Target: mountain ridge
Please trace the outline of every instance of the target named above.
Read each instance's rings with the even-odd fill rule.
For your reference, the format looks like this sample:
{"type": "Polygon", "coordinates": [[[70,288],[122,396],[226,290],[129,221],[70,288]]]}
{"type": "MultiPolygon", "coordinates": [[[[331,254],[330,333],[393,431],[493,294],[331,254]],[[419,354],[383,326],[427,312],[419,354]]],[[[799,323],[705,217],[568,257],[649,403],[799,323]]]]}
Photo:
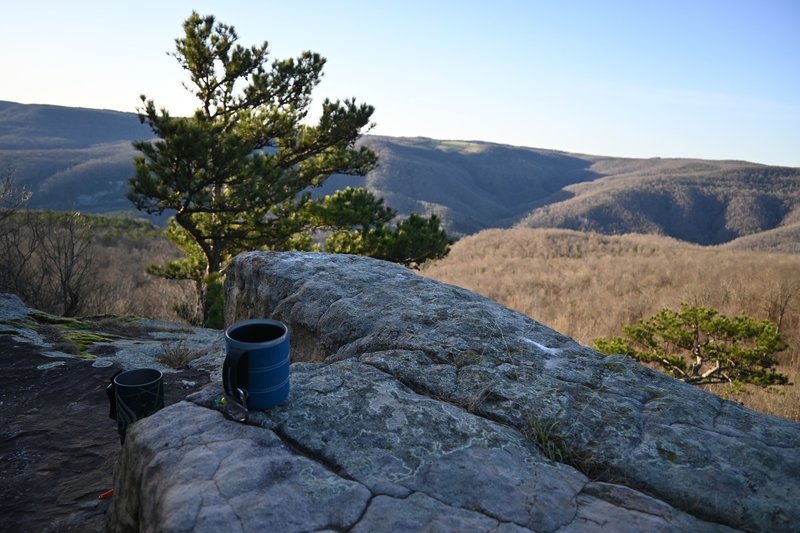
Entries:
{"type": "MultiPolygon", "coordinates": [[[[379,153],[379,167],[364,177],[334,175],[314,194],[326,194],[345,186],[365,186],[403,216],[412,212],[437,213],[452,236],[461,237],[489,228],[550,227],[612,234],[652,233],[706,245],[722,245],[739,241],[735,246],[777,251],[791,249],[796,231],[783,229],[800,222],[800,168],[771,166],[743,161],[687,158],[626,158],[582,154],[480,141],[437,140],[425,137],[394,137],[367,135],[360,141],[379,153]]],[[[134,211],[125,196],[128,179],[132,176],[133,140],[151,138],[152,134],[135,113],[0,101],[0,170],[13,169],[17,182],[34,192],[30,207],[95,212],[134,211]]]]}

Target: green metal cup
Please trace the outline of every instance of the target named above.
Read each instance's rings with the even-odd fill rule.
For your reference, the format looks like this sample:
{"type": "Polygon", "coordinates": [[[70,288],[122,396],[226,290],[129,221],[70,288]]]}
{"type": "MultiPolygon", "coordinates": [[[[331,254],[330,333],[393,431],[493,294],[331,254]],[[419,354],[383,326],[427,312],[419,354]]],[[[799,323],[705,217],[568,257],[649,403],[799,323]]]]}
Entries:
{"type": "Polygon", "coordinates": [[[112,383],[106,389],[111,406],[109,416],[117,421],[121,444],[124,444],[127,429],[134,422],[151,415],[164,407],[163,375],[160,370],[145,368],[121,372],[114,376],[112,383]]]}

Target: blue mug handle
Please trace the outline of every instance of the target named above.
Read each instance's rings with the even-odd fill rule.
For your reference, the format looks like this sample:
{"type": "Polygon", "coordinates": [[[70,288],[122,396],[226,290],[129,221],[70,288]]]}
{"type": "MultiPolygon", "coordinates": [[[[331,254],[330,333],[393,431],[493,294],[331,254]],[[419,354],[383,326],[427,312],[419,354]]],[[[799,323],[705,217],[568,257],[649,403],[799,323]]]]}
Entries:
{"type": "Polygon", "coordinates": [[[223,367],[223,385],[227,398],[239,404],[246,409],[247,405],[248,373],[248,352],[240,349],[230,348],[224,360],[223,367]]]}

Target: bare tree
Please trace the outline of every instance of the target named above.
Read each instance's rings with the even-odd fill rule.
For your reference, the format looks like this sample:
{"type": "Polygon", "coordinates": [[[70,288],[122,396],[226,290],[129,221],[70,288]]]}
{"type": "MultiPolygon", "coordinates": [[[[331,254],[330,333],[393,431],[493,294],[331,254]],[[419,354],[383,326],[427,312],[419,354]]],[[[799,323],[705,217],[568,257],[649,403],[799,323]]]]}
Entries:
{"type": "Polygon", "coordinates": [[[42,279],[36,279],[35,272],[38,259],[36,255],[36,244],[33,238],[30,216],[28,212],[24,211],[5,217],[0,224],[0,292],[8,292],[16,294],[30,304],[37,300],[36,296],[42,279]]]}
{"type": "Polygon", "coordinates": [[[24,278],[29,264],[32,260],[34,248],[25,234],[27,225],[24,220],[25,214],[20,212],[30,198],[30,193],[16,185],[14,177],[15,173],[13,167],[8,166],[0,179],[0,292],[11,292],[17,294],[25,299],[22,290],[27,284],[24,278]]]}
{"type": "Polygon", "coordinates": [[[21,208],[27,203],[30,197],[30,192],[20,187],[15,184],[15,172],[12,166],[8,166],[0,178],[0,236],[4,235],[7,229],[6,222],[11,217],[21,208]]]}
{"type": "Polygon", "coordinates": [[[41,217],[44,223],[34,225],[33,238],[39,245],[39,267],[42,277],[43,298],[52,301],[51,308],[64,316],[73,316],[79,311],[81,304],[86,298],[92,275],[93,243],[91,225],[79,212],[64,214],[42,213],[41,217]]]}
{"type": "Polygon", "coordinates": [[[30,211],[24,208],[30,198],[30,193],[15,184],[14,169],[9,166],[0,178],[0,291],[15,293],[29,305],[66,316],[73,316],[78,312],[90,289],[89,285],[92,274],[92,261],[93,243],[90,223],[78,213],[67,214],[30,211]]]}
{"type": "Polygon", "coordinates": [[[800,293],[800,281],[796,280],[779,280],[772,283],[768,293],[762,298],[764,310],[770,320],[775,323],[779,332],[783,332],[786,318],[789,313],[796,295],[800,293]]]}

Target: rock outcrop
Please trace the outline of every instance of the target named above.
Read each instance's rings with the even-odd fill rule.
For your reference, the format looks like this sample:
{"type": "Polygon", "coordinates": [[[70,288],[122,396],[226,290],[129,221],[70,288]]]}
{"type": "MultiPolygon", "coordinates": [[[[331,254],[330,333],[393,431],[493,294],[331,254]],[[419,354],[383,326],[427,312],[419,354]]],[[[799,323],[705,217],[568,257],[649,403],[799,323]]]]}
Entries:
{"type": "Polygon", "coordinates": [[[234,530],[319,531],[326,530],[393,531],[443,530],[462,531],[791,531],[800,519],[800,424],[754,412],[618,356],[605,357],[530,319],[465,290],[429,280],[390,263],[343,255],[256,252],[237,256],[226,275],[226,321],[268,316],[288,323],[292,334],[292,386],[288,400],[278,408],[250,412],[244,425],[224,415],[219,381],[131,427],[115,475],[116,494],[109,521],[111,531],[203,531],[234,530]]]}
{"type": "MultiPolygon", "coordinates": [[[[208,383],[211,378],[201,364],[209,357],[195,359],[193,368],[177,369],[164,365],[160,360],[170,348],[179,348],[190,356],[220,352],[213,347],[221,338],[220,331],[146,319],[115,317],[68,318],[53,316],[28,307],[14,295],[0,293],[0,489],[0,531],[27,532],[87,533],[105,531],[108,500],[99,500],[98,496],[111,488],[113,468],[121,449],[116,422],[108,418],[109,406],[105,389],[116,371],[146,366],[164,370],[165,403],[176,403],[208,383]]],[[[207,367],[212,374],[218,374],[218,364],[207,367]]]]}

